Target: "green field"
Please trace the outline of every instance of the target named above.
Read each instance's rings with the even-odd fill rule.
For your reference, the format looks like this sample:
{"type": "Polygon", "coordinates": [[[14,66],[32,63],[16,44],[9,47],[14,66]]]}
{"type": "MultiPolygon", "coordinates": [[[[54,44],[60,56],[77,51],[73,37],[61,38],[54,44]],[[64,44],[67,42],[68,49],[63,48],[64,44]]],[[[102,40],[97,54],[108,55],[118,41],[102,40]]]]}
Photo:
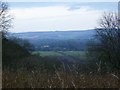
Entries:
{"type": "Polygon", "coordinates": [[[61,57],[65,56],[74,58],[80,60],[78,59],[83,60],[84,60],[88,57],[86,57],[86,52],[84,51],[35,51],[31,53],[34,55],[38,55],[42,57],[61,57]]]}

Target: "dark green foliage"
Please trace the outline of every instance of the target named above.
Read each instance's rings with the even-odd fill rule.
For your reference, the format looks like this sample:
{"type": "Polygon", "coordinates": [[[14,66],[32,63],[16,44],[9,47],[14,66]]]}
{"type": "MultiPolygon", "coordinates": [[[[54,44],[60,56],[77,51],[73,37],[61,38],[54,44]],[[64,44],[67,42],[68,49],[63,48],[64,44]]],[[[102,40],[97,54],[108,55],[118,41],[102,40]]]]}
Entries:
{"type": "Polygon", "coordinates": [[[34,49],[34,47],[28,40],[19,38],[12,36],[13,37],[9,37],[11,41],[19,45],[25,49],[29,51],[33,51],[34,49]]]}
{"type": "Polygon", "coordinates": [[[5,38],[3,39],[2,40],[2,58],[3,68],[6,64],[9,65],[10,65],[15,59],[17,63],[17,60],[25,57],[30,55],[30,53],[25,49],[14,42],[11,41],[5,38]]]}

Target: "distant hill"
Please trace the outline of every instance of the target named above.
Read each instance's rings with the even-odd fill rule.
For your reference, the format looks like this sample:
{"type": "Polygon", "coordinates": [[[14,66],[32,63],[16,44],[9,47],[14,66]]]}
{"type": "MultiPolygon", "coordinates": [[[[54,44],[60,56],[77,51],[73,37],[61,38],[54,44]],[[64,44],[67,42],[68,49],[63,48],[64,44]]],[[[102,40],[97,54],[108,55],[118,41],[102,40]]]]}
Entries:
{"type": "Polygon", "coordinates": [[[13,33],[14,36],[21,38],[31,40],[40,39],[44,40],[42,39],[57,39],[61,40],[72,39],[88,39],[92,38],[95,33],[95,30],[85,30],[83,31],[55,31],[41,32],[32,32],[18,33],[13,33]]]}
{"type": "Polygon", "coordinates": [[[28,40],[30,42],[35,46],[35,50],[84,50],[86,46],[86,44],[88,41],[89,40],[94,38],[95,30],[85,30],[83,31],[77,30],[75,31],[57,31],[41,32],[32,32],[18,33],[14,33],[12,34],[13,36],[28,40]]]}

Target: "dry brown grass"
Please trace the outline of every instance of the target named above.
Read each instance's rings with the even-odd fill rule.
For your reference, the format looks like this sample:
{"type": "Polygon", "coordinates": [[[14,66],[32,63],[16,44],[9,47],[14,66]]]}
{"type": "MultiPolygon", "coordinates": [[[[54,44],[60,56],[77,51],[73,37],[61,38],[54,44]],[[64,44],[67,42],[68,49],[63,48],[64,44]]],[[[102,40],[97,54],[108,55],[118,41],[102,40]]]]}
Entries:
{"type": "Polygon", "coordinates": [[[42,72],[38,69],[39,70],[31,71],[32,72],[25,70],[27,69],[23,68],[15,72],[9,71],[7,69],[3,71],[3,76],[2,80],[3,88],[5,87],[6,88],[72,88],[70,87],[77,88],[92,88],[90,87],[95,88],[116,88],[120,87],[119,84],[118,79],[113,76],[110,74],[99,75],[90,73],[91,74],[79,73],[73,73],[67,72],[69,73],[62,71],[55,71],[55,73],[51,74],[52,73],[42,72]]]}
{"type": "MultiPolygon", "coordinates": [[[[77,65],[73,64],[67,64],[67,65],[63,63],[60,66],[60,62],[56,61],[58,60],[47,59],[36,57],[29,57],[22,60],[18,60],[22,62],[15,62],[15,64],[11,64],[17,66],[18,64],[20,68],[15,69],[3,67],[2,78],[2,87],[5,88],[116,88],[120,87],[120,83],[118,78],[110,73],[103,74],[92,72],[86,72],[86,69],[81,69],[83,68],[80,66],[79,68],[77,65]],[[81,70],[85,71],[83,72],[81,72],[81,70]]],[[[86,65],[81,65],[83,66],[85,66],[86,65]]],[[[14,68],[16,68],[15,66],[14,68]]]]}

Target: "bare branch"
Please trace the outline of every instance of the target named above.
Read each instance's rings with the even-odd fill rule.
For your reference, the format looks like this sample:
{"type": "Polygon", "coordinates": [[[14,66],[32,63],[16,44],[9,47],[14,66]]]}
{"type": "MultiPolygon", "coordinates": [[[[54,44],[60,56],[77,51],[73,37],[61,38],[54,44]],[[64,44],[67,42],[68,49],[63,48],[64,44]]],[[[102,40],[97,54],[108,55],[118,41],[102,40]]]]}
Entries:
{"type": "Polygon", "coordinates": [[[3,34],[4,36],[6,32],[7,33],[9,28],[11,27],[11,23],[12,19],[13,19],[9,13],[8,4],[5,2],[0,1],[0,32],[4,33],[3,34]]]}

